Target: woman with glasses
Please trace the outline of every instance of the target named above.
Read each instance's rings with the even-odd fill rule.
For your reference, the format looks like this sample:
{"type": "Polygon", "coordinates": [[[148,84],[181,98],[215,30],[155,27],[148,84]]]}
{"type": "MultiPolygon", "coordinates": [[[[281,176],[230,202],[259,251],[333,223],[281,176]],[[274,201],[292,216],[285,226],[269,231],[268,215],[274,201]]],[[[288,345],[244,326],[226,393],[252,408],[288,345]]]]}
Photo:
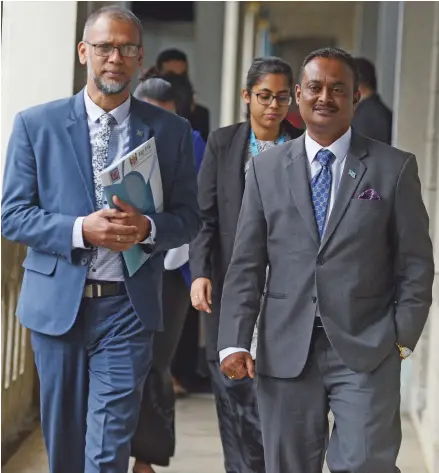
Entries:
{"type": "Polygon", "coordinates": [[[293,93],[293,75],[290,66],[284,61],[274,56],[255,59],[248,72],[246,87],[242,90],[242,97],[248,111],[248,121],[219,129],[210,134],[199,174],[199,201],[202,225],[199,235],[190,245],[190,264],[193,281],[191,288],[191,301],[194,308],[207,313],[205,319],[208,363],[211,374],[225,459],[225,468],[228,473],[265,473],[263,449],[256,399],[254,381],[249,378],[241,380],[229,380],[220,371],[217,343],[221,297],[225,275],[230,264],[240,208],[244,190],[246,173],[250,162],[255,156],[272,147],[300,136],[303,132],[295,128],[286,120],[293,93]]]}
{"type": "MultiPolygon", "coordinates": [[[[155,473],[151,465],[168,466],[175,449],[175,397],[170,369],[172,360],[179,341],[190,302],[189,290],[191,281],[188,262],[188,248],[182,247],[168,252],[165,258],[165,267],[162,291],[164,331],[155,333],[151,371],[145,383],[137,430],[132,441],[131,454],[136,460],[133,470],[134,473],[155,473]]],[[[144,75],[143,80],[136,89],[134,96],[139,99],[168,110],[186,118],[192,104],[193,94],[192,85],[187,77],[170,74],[160,77],[154,76],[155,71],[149,71],[144,75]]],[[[198,131],[193,131],[194,152],[197,170],[199,169],[205,148],[205,144],[198,131]]]]}

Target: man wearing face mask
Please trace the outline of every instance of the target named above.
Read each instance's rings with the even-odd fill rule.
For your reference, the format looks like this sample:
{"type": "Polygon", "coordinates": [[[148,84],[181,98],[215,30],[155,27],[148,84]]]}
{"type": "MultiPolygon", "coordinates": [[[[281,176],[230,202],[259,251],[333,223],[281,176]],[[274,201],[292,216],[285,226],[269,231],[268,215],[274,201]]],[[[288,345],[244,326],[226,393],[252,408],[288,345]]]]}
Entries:
{"type": "Polygon", "coordinates": [[[141,22],[129,11],[116,5],[99,9],[88,18],[78,50],[81,64],[86,65],[88,74],[86,87],[76,96],[25,110],[17,115],[8,148],[4,179],[2,210],[2,233],[8,239],[21,242],[29,247],[24,263],[25,273],[17,311],[20,320],[31,332],[32,344],[40,380],[42,427],[48,453],[50,473],[126,473],[130,454],[130,443],[136,427],[143,385],[151,363],[151,351],[154,331],[162,329],[161,302],[161,284],[164,251],[190,242],[196,235],[199,227],[195,171],[191,129],[187,122],[175,115],[137,100],[129,94],[129,85],[143,57],[141,22]],[[151,138],[155,137],[163,187],[164,211],[159,214],[143,215],[129,205],[115,198],[116,209],[108,209],[99,176],[102,169],[151,138]],[[149,257],[135,274],[129,277],[121,253],[137,244],[149,257]]]}
{"type": "MultiPolygon", "coordinates": [[[[164,75],[170,73],[174,73],[178,75],[189,75],[189,66],[187,56],[185,53],[177,49],[168,49],[161,52],[158,56],[156,62],[156,67],[159,74],[164,75]]],[[[189,116],[187,117],[193,129],[199,131],[204,141],[207,141],[210,130],[210,114],[207,108],[195,102],[195,99],[192,104],[189,116]]]]}

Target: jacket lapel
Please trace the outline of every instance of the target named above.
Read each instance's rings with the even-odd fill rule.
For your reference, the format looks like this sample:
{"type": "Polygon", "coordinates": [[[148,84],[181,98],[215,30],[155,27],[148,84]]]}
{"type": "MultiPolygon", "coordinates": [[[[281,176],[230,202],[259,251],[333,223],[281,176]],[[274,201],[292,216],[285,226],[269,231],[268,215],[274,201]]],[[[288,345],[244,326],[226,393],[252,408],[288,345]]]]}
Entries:
{"type": "Polygon", "coordinates": [[[94,188],[92,162],[92,157],[87,119],[84,100],[84,90],[82,90],[72,98],[72,109],[67,121],[66,127],[68,132],[81,179],[83,183],[86,194],[90,212],[94,211],[95,203],[94,188]]]}
{"type": "Polygon", "coordinates": [[[130,118],[130,128],[131,132],[130,141],[130,149],[133,150],[148,140],[153,135],[153,131],[146,123],[146,119],[142,113],[141,107],[139,107],[136,99],[132,97],[131,101],[130,118]]]}
{"type": "Polygon", "coordinates": [[[298,139],[291,141],[289,160],[286,167],[291,194],[299,212],[304,222],[317,246],[319,246],[319,238],[317,226],[313,209],[309,183],[309,178],[306,159],[307,160],[305,149],[304,134],[298,139]]]}
{"type": "Polygon", "coordinates": [[[237,221],[239,216],[245,184],[244,167],[245,161],[247,154],[247,147],[250,134],[250,126],[248,122],[244,122],[239,128],[235,134],[228,150],[225,154],[225,156],[228,161],[226,165],[226,172],[227,186],[230,191],[230,199],[229,210],[233,212],[233,218],[237,221]]]}
{"type": "Polygon", "coordinates": [[[339,224],[356,190],[360,183],[367,168],[362,160],[367,154],[367,147],[366,142],[361,136],[352,131],[351,144],[346,159],[339,187],[332,211],[320,246],[320,252],[328,242],[339,224]]]}

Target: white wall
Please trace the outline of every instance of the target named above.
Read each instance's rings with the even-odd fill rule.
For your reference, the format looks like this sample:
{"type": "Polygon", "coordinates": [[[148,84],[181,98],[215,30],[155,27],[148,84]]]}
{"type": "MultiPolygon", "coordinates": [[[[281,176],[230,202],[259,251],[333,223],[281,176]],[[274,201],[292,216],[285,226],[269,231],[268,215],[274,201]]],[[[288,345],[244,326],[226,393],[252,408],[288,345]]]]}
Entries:
{"type": "Polygon", "coordinates": [[[352,53],[356,45],[357,11],[357,2],[348,1],[344,2],[330,1],[326,2],[308,1],[287,1],[283,2],[275,1],[266,1],[260,3],[270,11],[270,21],[276,26],[278,39],[283,40],[293,38],[303,38],[334,37],[338,46],[352,53]]]}
{"type": "Polygon", "coordinates": [[[71,95],[73,90],[76,20],[77,2],[23,1],[8,1],[3,3],[2,54],[2,74],[1,93],[2,97],[1,116],[2,131],[1,150],[2,161],[1,170],[3,169],[6,147],[12,127],[14,117],[18,112],[31,106],[71,95]]]}
{"type": "MultiPolygon", "coordinates": [[[[220,111],[221,95],[221,80],[224,20],[224,2],[217,1],[207,2],[197,1],[195,5],[195,19],[194,23],[184,22],[169,22],[147,21],[143,22],[144,32],[143,38],[145,55],[142,65],[146,68],[154,65],[158,54],[167,48],[178,48],[187,55],[189,64],[189,75],[194,86],[197,102],[207,107],[210,111],[211,130],[218,128],[220,111]]],[[[132,91],[138,83],[137,78],[133,82],[132,91]]]]}
{"type": "Polygon", "coordinates": [[[415,153],[417,157],[420,177],[423,185],[423,195],[429,214],[435,254],[436,268],[436,279],[433,291],[434,299],[428,322],[414,353],[409,359],[410,379],[405,382],[409,389],[410,411],[430,473],[439,473],[439,351],[438,347],[439,331],[439,194],[437,190],[439,182],[439,10],[438,2],[404,2],[404,9],[402,21],[402,36],[400,56],[400,73],[396,86],[396,111],[395,116],[396,146],[415,153]]]}

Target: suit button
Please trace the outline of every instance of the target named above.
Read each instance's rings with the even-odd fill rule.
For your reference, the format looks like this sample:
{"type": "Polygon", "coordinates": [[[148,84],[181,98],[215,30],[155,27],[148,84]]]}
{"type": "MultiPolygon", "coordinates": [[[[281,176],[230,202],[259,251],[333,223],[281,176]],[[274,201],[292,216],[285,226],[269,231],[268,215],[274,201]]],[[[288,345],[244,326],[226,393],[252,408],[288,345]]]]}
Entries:
{"type": "Polygon", "coordinates": [[[325,262],[323,259],[319,258],[318,260],[317,258],[317,265],[322,266],[326,263],[325,262]]]}
{"type": "Polygon", "coordinates": [[[312,301],[315,305],[317,302],[317,297],[312,297],[312,301]]]}
{"type": "Polygon", "coordinates": [[[81,265],[86,266],[87,266],[89,262],[88,258],[84,257],[81,260],[81,265]]]}

